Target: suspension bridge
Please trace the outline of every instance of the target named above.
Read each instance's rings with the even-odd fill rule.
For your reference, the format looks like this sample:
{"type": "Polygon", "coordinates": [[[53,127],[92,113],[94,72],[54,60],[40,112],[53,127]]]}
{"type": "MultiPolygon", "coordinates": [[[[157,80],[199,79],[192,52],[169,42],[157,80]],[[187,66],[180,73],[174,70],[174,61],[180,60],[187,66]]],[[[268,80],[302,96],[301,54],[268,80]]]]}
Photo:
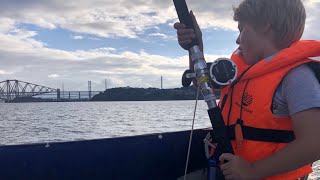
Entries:
{"type": "Polygon", "coordinates": [[[0,82],[0,100],[7,102],[20,102],[24,99],[34,97],[42,101],[59,101],[57,102],[64,101],[87,101],[91,99],[94,95],[99,93],[102,91],[91,91],[91,81],[88,82],[88,91],[62,91],[58,88],[53,88],[36,84],[18,80],[6,80],[0,82]]]}

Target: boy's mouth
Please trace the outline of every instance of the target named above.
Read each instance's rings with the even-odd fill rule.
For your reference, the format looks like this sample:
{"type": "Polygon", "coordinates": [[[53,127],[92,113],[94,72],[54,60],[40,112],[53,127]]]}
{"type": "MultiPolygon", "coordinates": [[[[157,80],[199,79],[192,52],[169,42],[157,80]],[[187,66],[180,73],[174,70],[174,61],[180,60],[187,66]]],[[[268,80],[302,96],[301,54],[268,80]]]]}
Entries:
{"type": "Polygon", "coordinates": [[[239,45],[238,50],[241,52],[238,52],[242,55],[243,55],[243,51],[241,47],[239,45]]]}

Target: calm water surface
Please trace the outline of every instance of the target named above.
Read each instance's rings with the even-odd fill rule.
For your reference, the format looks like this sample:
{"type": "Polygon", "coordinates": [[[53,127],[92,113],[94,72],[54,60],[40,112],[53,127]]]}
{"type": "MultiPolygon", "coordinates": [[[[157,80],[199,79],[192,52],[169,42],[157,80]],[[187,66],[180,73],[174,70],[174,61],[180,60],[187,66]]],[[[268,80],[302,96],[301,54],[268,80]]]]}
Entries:
{"type": "MultiPolygon", "coordinates": [[[[133,101],[129,102],[75,102],[53,103],[30,103],[8,104],[0,103],[0,144],[4,145],[60,141],[68,141],[103,138],[126,136],[151,133],[168,132],[182,130],[189,130],[191,126],[195,101],[133,101]]],[[[199,101],[196,115],[195,128],[201,128],[210,127],[210,122],[206,111],[207,107],[203,101],[199,101]]],[[[318,162],[313,165],[314,172],[309,179],[320,179],[320,163],[318,162]]]]}

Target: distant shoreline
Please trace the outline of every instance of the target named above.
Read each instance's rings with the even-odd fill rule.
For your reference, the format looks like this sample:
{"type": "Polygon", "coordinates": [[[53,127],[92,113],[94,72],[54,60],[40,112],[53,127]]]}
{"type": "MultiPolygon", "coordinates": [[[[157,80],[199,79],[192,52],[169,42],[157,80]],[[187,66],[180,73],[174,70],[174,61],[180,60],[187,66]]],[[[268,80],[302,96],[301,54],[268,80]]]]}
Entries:
{"type": "MultiPolygon", "coordinates": [[[[196,100],[196,88],[191,86],[189,87],[185,87],[168,89],[148,88],[119,87],[108,89],[100,93],[93,96],[91,100],[87,99],[59,99],[61,100],[53,99],[46,99],[30,97],[15,98],[15,99],[9,102],[10,103],[38,102],[77,102],[100,101],[157,101],[180,100],[196,100]]],[[[215,94],[217,99],[221,98],[220,97],[220,91],[216,91],[215,94]]],[[[199,94],[199,100],[203,100],[201,93],[199,94]]]]}

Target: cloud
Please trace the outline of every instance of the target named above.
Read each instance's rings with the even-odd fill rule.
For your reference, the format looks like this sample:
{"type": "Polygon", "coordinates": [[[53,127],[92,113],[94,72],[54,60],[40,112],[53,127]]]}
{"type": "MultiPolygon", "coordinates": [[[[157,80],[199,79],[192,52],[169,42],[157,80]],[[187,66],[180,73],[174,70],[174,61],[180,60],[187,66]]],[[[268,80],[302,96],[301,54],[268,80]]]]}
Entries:
{"type": "MultiPolygon", "coordinates": [[[[103,37],[121,37],[136,38],[147,29],[152,28],[156,28],[162,24],[166,24],[171,25],[178,20],[172,1],[160,1],[152,0],[148,1],[138,0],[133,0],[129,1],[123,0],[116,1],[112,0],[80,0],[76,1],[52,0],[40,1],[36,0],[16,1],[7,1],[1,1],[0,16],[3,23],[8,25],[0,25],[0,31],[8,29],[14,23],[27,23],[36,25],[40,27],[51,29],[58,28],[66,29],[75,32],[93,35],[103,37]]],[[[198,1],[187,0],[189,10],[193,10],[202,29],[203,28],[220,28],[230,30],[237,31],[236,23],[232,19],[232,6],[237,6],[241,0],[234,0],[226,1],[218,0],[214,1],[210,0],[202,0],[200,4],[198,1]]],[[[311,19],[318,17],[319,13],[318,6],[320,0],[305,0],[306,7],[309,14],[307,24],[312,27],[315,22],[311,19]]]]}
{"type": "Polygon", "coordinates": [[[115,48],[109,47],[105,47],[101,48],[97,48],[90,51],[94,52],[114,52],[117,50],[115,48]]]}
{"type": "Polygon", "coordinates": [[[167,38],[168,36],[164,34],[160,33],[152,33],[148,35],[151,36],[158,36],[163,38],[167,38]]]}
{"type": "Polygon", "coordinates": [[[94,37],[88,37],[88,39],[93,40],[101,40],[101,39],[94,37]]]}
{"type": "Polygon", "coordinates": [[[179,57],[171,58],[155,54],[151,54],[143,51],[137,52],[128,51],[118,52],[116,48],[110,47],[104,47],[86,50],[80,50],[70,51],[48,48],[45,44],[38,40],[34,39],[37,32],[14,28],[14,33],[8,34],[0,34],[0,67],[7,70],[0,70],[0,75],[1,79],[10,79],[12,78],[46,86],[54,88],[59,88],[63,82],[66,90],[87,90],[87,80],[93,81],[93,88],[96,90],[103,90],[105,84],[100,82],[106,78],[109,78],[109,87],[127,86],[140,87],[146,87],[159,85],[155,82],[162,76],[166,81],[166,87],[180,87],[181,72],[187,67],[188,57],[179,57]]]}
{"type": "Polygon", "coordinates": [[[60,75],[56,74],[51,74],[47,76],[50,78],[55,78],[60,77],[60,75]]]}
{"type": "Polygon", "coordinates": [[[8,72],[4,70],[1,70],[0,68],[0,75],[12,74],[12,72],[8,72]]]}
{"type": "Polygon", "coordinates": [[[51,29],[59,27],[70,31],[97,35],[103,37],[128,37],[132,38],[136,37],[138,33],[142,32],[146,28],[159,24],[165,23],[169,19],[173,17],[173,10],[170,3],[151,1],[143,1],[137,0],[131,1],[91,0],[93,1],[80,0],[76,2],[74,1],[51,0],[45,1],[29,0],[20,2],[12,1],[3,1],[0,10],[0,16],[16,20],[19,22],[34,24],[41,27],[51,29]],[[168,16],[167,11],[171,12],[168,16]]]}
{"type": "Polygon", "coordinates": [[[152,33],[148,35],[154,37],[159,37],[163,39],[167,39],[174,40],[177,38],[175,36],[171,36],[161,33],[152,33]]]}
{"type": "Polygon", "coordinates": [[[0,23],[1,21],[0,26],[0,33],[7,33],[14,28],[15,22],[13,19],[8,18],[4,18],[0,17],[0,23]]]}
{"type": "MultiPolygon", "coordinates": [[[[67,29],[73,32],[91,34],[102,37],[124,37],[135,38],[146,29],[156,27],[162,24],[173,22],[173,20],[178,20],[172,1],[157,1],[153,0],[149,1],[136,0],[128,1],[121,0],[117,1],[111,0],[95,0],[89,1],[85,0],[73,1],[51,0],[44,1],[30,0],[25,1],[3,1],[0,8],[0,16],[8,19],[12,19],[20,23],[25,23],[37,25],[37,26],[50,29],[59,28],[67,29]]],[[[231,7],[230,3],[215,3],[207,0],[202,3],[198,3],[193,1],[187,2],[199,17],[199,22],[204,28],[212,26],[230,28],[232,20],[225,20],[225,13],[230,14],[231,7]]]]}
{"type": "MultiPolygon", "coordinates": [[[[178,20],[172,1],[160,1],[152,0],[148,1],[138,0],[127,1],[123,0],[114,1],[102,0],[95,0],[89,1],[85,0],[71,1],[54,0],[40,1],[36,0],[16,1],[1,1],[0,12],[0,78],[14,78],[55,88],[60,87],[63,82],[66,90],[87,90],[87,80],[93,81],[93,89],[103,90],[104,86],[103,82],[106,77],[110,81],[109,86],[159,87],[161,75],[166,87],[180,87],[181,75],[188,66],[188,56],[166,56],[143,51],[121,51],[107,43],[104,47],[93,47],[88,50],[80,50],[69,51],[61,49],[48,48],[47,44],[38,39],[39,31],[25,29],[19,26],[23,23],[31,24],[41,28],[52,29],[58,28],[71,31],[71,34],[81,34],[81,36],[73,36],[74,39],[89,38],[97,40],[107,38],[144,38],[145,32],[151,37],[160,37],[166,40],[172,38],[170,34],[162,31],[162,25],[171,25],[178,20]],[[156,32],[147,30],[156,30],[156,32]]],[[[225,1],[219,0],[204,0],[200,2],[188,0],[189,9],[193,10],[201,27],[208,29],[223,29],[229,31],[236,31],[236,24],[232,19],[232,5],[238,4],[238,0],[225,1]]],[[[319,2],[314,0],[305,1],[308,16],[306,29],[304,37],[312,38],[319,38],[317,31],[320,27],[317,18],[320,17],[319,2]]],[[[206,54],[206,58],[212,60],[222,57],[212,54],[206,54]]],[[[167,48],[165,43],[161,48],[167,48]]]]}
{"type": "Polygon", "coordinates": [[[320,40],[319,36],[320,22],[319,24],[320,10],[320,1],[318,0],[305,0],[304,3],[306,10],[307,15],[305,31],[303,37],[303,38],[308,39],[315,39],[320,40]]]}
{"type": "Polygon", "coordinates": [[[80,40],[84,38],[83,36],[72,36],[72,38],[76,40],[80,40]]]}

